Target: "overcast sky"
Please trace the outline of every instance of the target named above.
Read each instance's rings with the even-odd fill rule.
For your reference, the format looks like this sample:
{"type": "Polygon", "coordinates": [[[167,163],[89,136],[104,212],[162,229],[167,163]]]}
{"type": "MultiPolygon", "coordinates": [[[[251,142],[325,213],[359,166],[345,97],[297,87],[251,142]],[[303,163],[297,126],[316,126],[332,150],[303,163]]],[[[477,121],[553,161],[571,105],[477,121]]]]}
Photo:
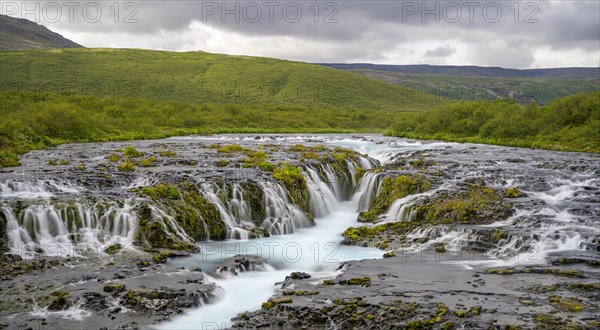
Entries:
{"type": "Polygon", "coordinates": [[[24,17],[44,25],[70,39],[87,47],[115,47],[156,49],[178,51],[202,50],[209,52],[275,57],[310,62],[365,62],[390,64],[476,65],[527,68],[579,66],[600,67],[600,0],[554,1],[344,1],[272,1],[123,1],[116,3],[112,1],[30,1],[25,12],[21,1],[2,0],[1,12],[16,17],[24,17]]]}

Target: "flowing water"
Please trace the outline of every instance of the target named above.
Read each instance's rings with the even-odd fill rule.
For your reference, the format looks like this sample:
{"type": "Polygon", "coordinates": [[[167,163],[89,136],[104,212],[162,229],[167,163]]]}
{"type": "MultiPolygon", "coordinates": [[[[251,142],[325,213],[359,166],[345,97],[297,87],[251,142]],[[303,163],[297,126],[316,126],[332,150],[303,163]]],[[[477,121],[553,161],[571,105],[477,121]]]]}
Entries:
{"type": "MultiPolygon", "coordinates": [[[[502,264],[544,263],[552,256],[572,256],[598,253],[600,201],[600,159],[597,155],[543,151],[467,144],[419,141],[370,136],[362,137],[327,135],[263,135],[259,136],[229,135],[212,137],[184,137],[167,139],[162,142],[187,147],[202,142],[294,145],[298,143],[349,148],[369,156],[348,164],[349,175],[341,175],[327,164],[302,166],[309,190],[309,211],[315,218],[315,225],[301,209],[292,203],[290,195],[280,183],[262,179],[253,173],[264,195],[265,215],[258,223],[254,220],[242,185],[234,182],[225,188],[201,177],[190,176],[198,185],[201,194],[215,206],[226,226],[228,240],[213,242],[207,233],[200,244],[201,252],[186,258],[173,259],[170,264],[188,269],[201,268],[208,278],[221,288],[215,302],[187,312],[160,326],[165,329],[214,328],[229,327],[231,318],[241,312],[258,309],[273,293],[277,284],[292,272],[308,272],[315,284],[337,272],[342,261],[381,258],[384,251],[373,248],[340,245],[345,228],[359,225],[356,221],[359,211],[366,211],[370,203],[380,191],[383,174],[373,170],[379,164],[393,163],[417,155],[435,163],[426,170],[447,173],[432,190],[395,201],[379,222],[412,221],[415,216],[410,207],[437,192],[448,190],[468,178],[483,178],[494,188],[517,187],[528,196],[515,204],[516,212],[507,220],[479,227],[511,229],[509,235],[486,255],[502,264]],[[266,263],[251,271],[241,271],[236,274],[217,272],[215,268],[225,260],[240,254],[260,256],[266,263]],[[257,227],[266,228],[270,236],[251,239],[257,227]],[[367,171],[359,182],[355,182],[354,175],[358,166],[367,171]]],[[[125,197],[124,191],[161,182],[158,172],[144,174],[132,179],[124,179],[109,191],[88,187],[73,179],[58,179],[49,175],[36,178],[8,178],[0,182],[1,209],[6,219],[6,233],[12,252],[27,258],[40,253],[60,256],[85,255],[85,251],[91,249],[101,254],[105,247],[118,243],[131,246],[134,241],[138,220],[136,207],[149,201],[125,197]]],[[[419,229],[409,234],[413,239],[429,238],[426,243],[412,246],[408,250],[418,251],[443,242],[449,251],[458,251],[472,240],[477,227],[460,227],[419,229]]],[[[192,241],[174,219],[158,206],[150,204],[152,216],[166,220],[165,230],[185,240],[192,241]]],[[[141,148],[155,142],[135,141],[141,148]]],[[[91,149],[89,159],[98,158],[91,149]]]]}

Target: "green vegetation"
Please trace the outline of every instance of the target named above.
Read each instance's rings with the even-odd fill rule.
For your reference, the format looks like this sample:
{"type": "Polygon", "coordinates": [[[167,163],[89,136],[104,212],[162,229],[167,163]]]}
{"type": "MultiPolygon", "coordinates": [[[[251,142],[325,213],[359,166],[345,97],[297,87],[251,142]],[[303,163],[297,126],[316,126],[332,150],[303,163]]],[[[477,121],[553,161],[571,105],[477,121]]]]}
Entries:
{"type": "Polygon", "coordinates": [[[133,163],[130,161],[127,160],[118,165],[118,170],[124,172],[131,172],[135,171],[135,167],[133,163]]]}
{"type": "Polygon", "coordinates": [[[62,165],[70,165],[71,163],[71,161],[67,159],[63,160],[50,160],[49,159],[48,164],[53,166],[62,165]]]}
{"type": "Polygon", "coordinates": [[[69,295],[69,292],[62,290],[58,290],[60,291],[55,291],[50,294],[56,298],[52,301],[48,307],[48,310],[55,311],[67,309],[71,304],[69,300],[67,299],[69,295]]]}
{"type": "Polygon", "coordinates": [[[107,157],[107,159],[111,162],[117,162],[122,159],[122,156],[121,156],[117,154],[114,153],[107,157]]]}
{"type": "Polygon", "coordinates": [[[248,151],[250,150],[242,146],[237,144],[232,144],[230,145],[225,145],[221,147],[217,148],[217,152],[224,153],[236,153],[248,151]]]}
{"type": "MultiPolygon", "coordinates": [[[[585,278],[584,274],[578,271],[570,269],[558,269],[529,267],[524,269],[506,268],[491,268],[487,270],[488,274],[506,275],[521,274],[543,274],[560,276],[576,278],[585,278]]],[[[555,291],[556,287],[551,286],[547,288],[547,291],[555,291]]]]}
{"type": "Polygon", "coordinates": [[[572,312],[580,312],[585,310],[585,306],[580,299],[574,298],[568,298],[555,295],[549,298],[551,303],[555,306],[562,310],[572,312]]]}
{"type": "Polygon", "coordinates": [[[479,185],[471,185],[468,192],[462,193],[455,197],[441,197],[430,203],[421,204],[417,206],[417,220],[424,221],[431,221],[444,224],[454,223],[469,224],[487,223],[495,221],[491,215],[500,217],[503,219],[507,218],[512,212],[512,205],[509,203],[501,203],[502,196],[495,189],[479,185]]]}
{"type": "Polygon", "coordinates": [[[278,298],[274,298],[269,300],[270,301],[265,302],[262,304],[262,308],[267,309],[269,309],[275,306],[275,305],[287,303],[291,303],[293,302],[293,298],[287,298],[282,297],[278,298]]]}
{"type": "MultiPolygon", "coordinates": [[[[380,132],[402,116],[402,112],[380,109],[344,109],[325,106],[278,105],[272,104],[240,106],[240,110],[233,116],[227,109],[229,105],[214,103],[191,104],[173,101],[154,101],[146,99],[119,99],[59,94],[5,92],[0,95],[0,166],[19,166],[18,155],[33,150],[55,146],[62,143],[80,142],[153,139],[178,135],[232,133],[281,133],[380,132]],[[357,113],[365,113],[367,120],[356,120],[353,116],[357,113]]],[[[109,161],[118,162],[121,155],[109,156],[109,161]]],[[[131,158],[140,157],[133,151],[131,158]]],[[[167,153],[169,157],[175,153],[167,153]]]]}
{"type": "Polygon", "coordinates": [[[175,200],[180,198],[180,194],[178,189],[174,186],[162,183],[154,187],[143,187],[141,191],[144,194],[149,196],[154,199],[171,199],[175,200]]]}
{"type": "Polygon", "coordinates": [[[547,105],[555,99],[578,93],[597,91],[600,81],[599,77],[593,78],[565,77],[557,78],[553,77],[549,78],[507,78],[485,77],[465,76],[445,74],[419,74],[399,73],[371,70],[352,70],[367,77],[378,79],[421,92],[423,98],[430,98],[434,100],[440,97],[456,100],[475,101],[491,101],[504,98],[510,98],[515,99],[521,103],[528,103],[535,100],[538,104],[547,105]]]}
{"type": "Polygon", "coordinates": [[[295,204],[296,204],[303,208],[307,208],[308,198],[308,188],[306,180],[300,168],[291,165],[285,164],[283,167],[274,169],[273,173],[273,177],[281,181],[287,188],[290,193],[291,197],[295,204]]]}
{"type": "Polygon", "coordinates": [[[125,157],[130,158],[137,158],[142,156],[142,153],[132,146],[127,146],[124,151],[124,153],[125,157]]]}
{"type": "MultiPolygon", "coordinates": [[[[389,244],[393,242],[401,245],[410,242],[406,235],[420,227],[428,227],[440,225],[461,224],[485,224],[508,218],[513,211],[512,205],[502,200],[502,196],[499,192],[480,183],[470,185],[467,191],[456,193],[451,196],[444,193],[434,199],[426,199],[422,203],[412,206],[410,211],[416,210],[415,218],[410,221],[401,221],[374,226],[351,227],[345,230],[343,234],[345,238],[343,244],[352,244],[364,246],[374,246],[384,250],[389,248],[389,244]]],[[[489,240],[500,239],[508,236],[507,232],[491,232],[487,235],[489,240]]],[[[401,182],[419,182],[421,189],[426,187],[430,184],[417,176],[412,180],[402,179],[401,182]]],[[[433,249],[439,253],[446,253],[446,247],[442,244],[436,244],[433,249]]],[[[382,188],[381,195],[388,196],[382,188]]],[[[418,185],[411,184],[412,188],[418,185]]],[[[419,243],[425,243],[427,239],[419,243]]]]}
{"type": "Polygon", "coordinates": [[[172,52],[124,49],[55,49],[51,50],[1,52],[0,75],[3,83],[0,98],[0,166],[19,166],[18,154],[67,142],[149,139],[189,134],[237,133],[364,132],[381,132],[399,118],[402,111],[419,111],[439,102],[421,100],[417,92],[356,74],[304,63],[256,57],[219,55],[200,52],[172,52]]]}
{"type": "MultiPolygon", "coordinates": [[[[1,52],[2,64],[0,72],[5,90],[20,90],[42,92],[70,92],[75,94],[127,98],[143,98],[155,101],[175,101],[193,103],[221,103],[227,105],[227,114],[242,115],[246,104],[300,105],[305,106],[316,105],[348,110],[353,109],[375,110],[380,109],[421,110],[424,104],[414,91],[356,74],[305,63],[266,58],[212,54],[204,52],[174,52],[131,49],[53,49],[53,50],[1,52]]],[[[369,121],[369,112],[351,114],[359,121],[364,120],[369,121]]],[[[311,120],[309,116],[293,116],[303,120],[311,120]]],[[[332,116],[331,122],[337,121],[337,116],[332,116]]],[[[256,125],[264,121],[253,121],[256,125]]]]}
{"type": "Polygon", "coordinates": [[[368,211],[364,212],[361,212],[360,216],[366,221],[374,221],[381,214],[386,211],[389,206],[396,200],[412,194],[420,193],[426,191],[431,187],[431,183],[424,177],[420,175],[409,176],[403,175],[391,178],[393,177],[386,177],[382,183],[381,191],[371,203],[368,211]]]}
{"type": "Polygon", "coordinates": [[[504,197],[507,198],[517,198],[522,196],[522,194],[520,190],[514,187],[508,187],[504,192],[504,197]]]}
{"type": "Polygon", "coordinates": [[[546,107],[539,107],[534,103],[524,106],[512,101],[478,102],[460,102],[443,105],[421,113],[409,114],[386,130],[385,134],[410,138],[481,143],[572,151],[600,152],[600,91],[570,96],[556,100],[546,107]]]}
{"type": "Polygon", "coordinates": [[[121,292],[126,290],[126,286],[123,284],[118,283],[114,283],[112,284],[108,284],[103,287],[103,291],[109,293],[116,293],[121,292]]]}

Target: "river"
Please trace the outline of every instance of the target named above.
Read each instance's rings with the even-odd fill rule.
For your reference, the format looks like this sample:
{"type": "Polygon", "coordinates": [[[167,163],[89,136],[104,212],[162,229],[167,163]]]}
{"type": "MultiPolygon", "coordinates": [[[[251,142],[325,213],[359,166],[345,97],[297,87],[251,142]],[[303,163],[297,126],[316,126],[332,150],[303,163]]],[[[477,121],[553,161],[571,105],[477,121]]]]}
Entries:
{"type": "MultiPolygon", "coordinates": [[[[212,240],[208,222],[204,221],[199,252],[183,258],[170,258],[166,264],[129,270],[128,288],[141,281],[148,286],[148,270],[158,278],[156,285],[170,285],[172,276],[193,276],[200,269],[209,296],[199,307],[188,309],[155,325],[158,329],[222,329],[233,325],[231,319],[240,313],[261,309],[262,303],[281,292],[281,283],[293,272],[305,272],[311,276],[306,283],[315,288],[324,280],[343,275],[342,263],[355,260],[372,260],[378,266],[386,250],[408,255],[409,262],[394,270],[396,276],[409,278],[424,270],[423,265],[410,260],[421,260],[439,246],[444,246],[447,256],[469,250],[469,257],[449,258],[440,262],[457,266],[454,277],[468,276],[459,269],[476,270],[491,266],[515,267],[549,265],[560,259],[576,260],[578,264],[598,258],[600,234],[600,158],[594,154],[558,152],[494,146],[387,138],[379,135],[291,135],[235,135],[176,137],[162,140],[62,145],[53,149],[31,152],[24,157],[22,168],[3,176],[0,182],[1,206],[6,223],[6,234],[11,251],[33,261],[42,255],[62,259],[66,257],[88,258],[90,246],[96,251],[93,262],[107,265],[105,250],[117,244],[124,245],[123,251],[138,251],[140,208],[149,202],[131,194],[156,183],[184,179],[196,182],[201,195],[215,206],[226,231],[226,240],[212,240]],[[523,194],[509,203],[514,210],[509,217],[482,224],[422,227],[408,233],[400,248],[377,249],[374,244],[362,246],[342,244],[344,229],[366,225],[356,222],[360,211],[368,211],[370,203],[381,189],[382,179],[402,173],[425,175],[433,181],[432,189],[395,200],[378,219],[378,224],[415,221],[414,206],[445,194],[460,190],[478,180],[499,191],[515,187],[523,194]],[[210,165],[224,156],[210,148],[236,143],[254,150],[268,151],[273,162],[289,161],[301,167],[308,186],[308,208],[314,217],[314,224],[297,205],[292,204],[289,194],[282,185],[267,178],[262,171],[235,165],[245,161],[243,156],[228,156],[229,166],[215,167],[210,165]],[[162,157],[157,165],[128,174],[112,170],[106,156],[132,145],[147,154],[156,154],[159,149],[176,151],[176,158],[162,157]],[[312,163],[283,148],[297,148],[301,144],[310,148],[321,145],[351,149],[364,155],[347,164],[347,174],[327,164],[312,163]],[[248,186],[244,185],[247,179],[254,180],[264,196],[264,221],[256,221],[248,186]],[[227,261],[238,255],[258,256],[263,261],[252,269],[218,269],[227,261]],[[63,157],[70,160],[71,166],[39,166],[63,157]],[[257,228],[265,228],[270,236],[254,238],[257,228]],[[366,172],[357,183],[354,177],[359,167],[366,172]],[[490,232],[495,239],[490,246],[490,232]],[[218,183],[222,177],[227,184],[218,183]]],[[[148,203],[152,217],[166,223],[167,235],[187,242],[192,236],[164,206],[148,203]]],[[[132,320],[126,307],[115,313],[119,325],[132,320]]],[[[34,315],[60,318],[66,314],[53,314],[45,308],[36,307],[34,315]]],[[[442,279],[441,269],[428,270],[432,283],[442,279]]],[[[107,297],[112,305],[124,307],[123,296],[107,297]]],[[[80,316],[85,309],[85,297],[81,297],[75,311],[80,316]]],[[[91,280],[82,280],[81,285],[91,290],[91,280]]],[[[85,311],[93,320],[102,314],[85,311]]],[[[93,271],[96,277],[104,271],[103,267],[93,271]]],[[[110,270],[119,279],[118,270],[110,270]]]]}

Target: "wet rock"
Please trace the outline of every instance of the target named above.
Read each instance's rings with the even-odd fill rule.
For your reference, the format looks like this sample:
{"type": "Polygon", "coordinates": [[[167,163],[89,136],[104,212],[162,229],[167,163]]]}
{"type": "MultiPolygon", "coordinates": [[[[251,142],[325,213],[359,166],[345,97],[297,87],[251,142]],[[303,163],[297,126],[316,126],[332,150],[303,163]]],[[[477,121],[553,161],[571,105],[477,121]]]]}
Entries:
{"type": "Polygon", "coordinates": [[[96,292],[87,292],[82,295],[83,301],[82,307],[88,310],[99,312],[103,312],[107,310],[109,306],[106,299],[106,296],[96,292]]]}
{"type": "Polygon", "coordinates": [[[221,263],[216,267],[216,273],[222,273],[227,272],[236,275],[240,272],[253,271],[260,271],[265,269],[266,262],[262,258],[258,256],[248,255],[237,255],[227,259],[221,263]]]}
{"type": "Polygon", "coordinates": [[[209,295],[205,292],[200,290],[190,291],[183,289],[176,290],[166,287],[162,287],[159,289],[138,289],[128,291],[124,296],[124,303],[130,308],[137,311],[142,311],[151,312],[155,314],[168,315],[181,313],[182,309],[186,309],[200,306],[200,304],[210,302],[209,295]]]}
{"type": "Polygon", "coordinates": [[[311,275],[304,272],[293,272],[288,276],[287,275],[286,279],[290,279],[299,280],[307,279],[311,278],[311,275]]]}

